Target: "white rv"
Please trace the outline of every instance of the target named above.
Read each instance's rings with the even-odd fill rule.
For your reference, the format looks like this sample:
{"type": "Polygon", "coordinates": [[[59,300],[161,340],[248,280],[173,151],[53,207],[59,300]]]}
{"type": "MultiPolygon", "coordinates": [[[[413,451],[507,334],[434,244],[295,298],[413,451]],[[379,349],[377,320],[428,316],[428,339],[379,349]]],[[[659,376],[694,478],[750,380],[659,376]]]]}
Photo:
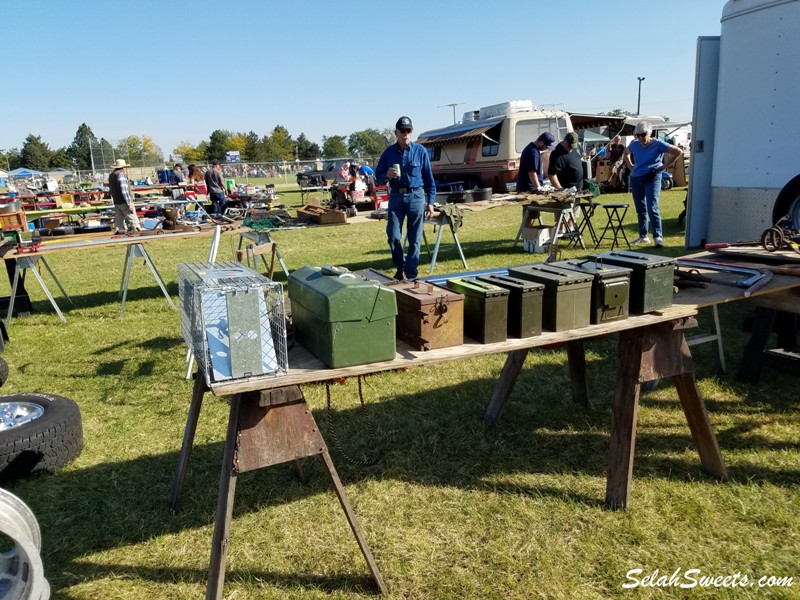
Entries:
{"type": "MultiPolygon", "coordinates": [[[[536,108],[531,100],[515,100],[485,107],[465,113],[461,123],[438,129],[423,132],[417,141],[428,148],[434,175],[438,182],[462,182],[465,188],[491,188],[496,192],[506,192],[506,184],[515,182],[522,150],[542,133],[548,130],[559,141],[570,131],[600,127],[613,127],[617,130],[623,129],[624,118],[601,115],[586,115],[536,108]]],[[[545,152],[545,165],[548,160],[545,152]]]]}
{"type": "Polygon", "coordinates": [[[797,155],[797,144],[800,137],[800,119],[796,102],[800,94],[800,44],[797,39],[800,28],[800,0],[729,0],[722,9],[720,36],[699,38],[697,48],[692,149],[685,244],[688,248],[701,246],[707,242],[729,242],[758,240],[763,232],[785,216],[789,217],[789,226],[800,229],[800,160],[797,155]]]}

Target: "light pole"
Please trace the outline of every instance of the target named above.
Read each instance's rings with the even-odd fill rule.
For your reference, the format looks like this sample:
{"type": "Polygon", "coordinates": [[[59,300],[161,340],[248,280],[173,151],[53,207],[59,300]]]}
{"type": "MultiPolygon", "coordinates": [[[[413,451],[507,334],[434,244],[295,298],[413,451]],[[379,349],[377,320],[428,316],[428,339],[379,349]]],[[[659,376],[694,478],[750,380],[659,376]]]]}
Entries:
{"type": "Polygon", "coordinates": [[[642,83],[645,79],[645,77],[637,77],[638,81],[638,88],[637,107],[637,111],[636,113],[638,117],[640,114],[641,91],[641,87],[642,83]]]}

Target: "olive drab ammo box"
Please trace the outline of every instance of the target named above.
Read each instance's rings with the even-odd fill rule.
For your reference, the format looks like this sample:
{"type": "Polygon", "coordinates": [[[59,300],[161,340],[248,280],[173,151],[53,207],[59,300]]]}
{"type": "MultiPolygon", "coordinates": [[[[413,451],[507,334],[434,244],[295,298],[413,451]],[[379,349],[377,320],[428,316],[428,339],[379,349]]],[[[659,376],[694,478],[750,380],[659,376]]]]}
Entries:
{"type": "Polygon", "coordinates": [[[590,259],[604,264],[624,267],[632,269],[629,308],[631,314],[642,314],[670,307],[673,302],[673,293],[672,289],[675,265],[674,259],[628,251],[612,251],[594,255],[590,255],[590,259]]]}
{"type": "Polygon", "coordinates": [[[538,264],[522,267],[510,268],[508,272],[510,276],[537,282],[544,285],[543,300],[543,329],[555,332],[584,327],[590,324],[592,276],[565,269],[552,266],[548,264],[538,264]]]}
{"type": "Polygon", "coordinates": [[[454,278],[448,280],[447,284],[449,288],[464,295],[464,333],[471,338],[481,343],[493,343],[507,340],[508,290],[473,278],[454,278]]]}
{"type": "Polygon", "coordinates": [[[289,297],[291,301],[293,321],[298,339],[311,352],[331,368],[336,368],[394,359],[396,354],[395,323],[397,312],[395,292],[391,289],[337,267],[313,267],[307,266],[290,273],[288,284],[289,297]]]}
{"type": "Polygon", "coordinates": [[[542,331],[542,306],[544,285],[534,282],[503,275],[488,274],[477,276],[478,280],[504,288],[509,291],[507,332],[509,337],[524,338],[540,335],[542,331]]]}
{"type": "Polygon", "coordinates": [[[591,324],[597,324],[627,318],[629,311],[629,298],[631,269],[593,261],[589,259],[580,259],[578,260],[567,260],[550,263],[554,266],[572,270],[593,276],[591,299],[591,324]]]}
{"type": "Polygon", "coordinates": [[[464,326],[464,295],[443,287],[422,281],[394,283],[391,288],[395,290],[398,308],[397,329],[397,337],[418,350],[430,350],[463,344],[464,326]]]}

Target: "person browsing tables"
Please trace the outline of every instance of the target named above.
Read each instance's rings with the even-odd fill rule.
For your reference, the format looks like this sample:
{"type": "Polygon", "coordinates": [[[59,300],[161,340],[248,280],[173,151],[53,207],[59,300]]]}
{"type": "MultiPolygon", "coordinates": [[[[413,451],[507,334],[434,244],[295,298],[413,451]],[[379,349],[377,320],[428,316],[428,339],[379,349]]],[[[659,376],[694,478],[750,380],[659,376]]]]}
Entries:
{"type": "Polygon", "coordinates": [[[420,248],[424,219],[433,217],[436,188],[428,153],[424,146],[411,142],[413,127],[410,117],[402,116],[397,120],[394,133],[397,141],[384,151],[376,166],[375,173],[378,184],[382,184],[388,181],[390,190],[388,206],[387,231],[388,243],[391,250],[393,262],[397,270],[394,277],[399,280],[416,279],[418,271],[420,248]],[[404,258],[402,232],[403,220],[407,220],[407,237],[409,245],[407,254],[404,258]],[[399,166],[399,173],[395,166],[399,166]]]}
{"type": "Polygon", "coordinates": [[[583,187],[583,165],[577,148],[579,140],[576,132],[568,132],[563,139],[550,154],[548,172],[551,184],[557,189],[569,189],[573,187],[580,191],[583,187]]]}
{"type": "Polygon", "coordinates": [[[119,235],[141,230],[141,227],[135,209],[133,202],[133,196],[130,190],[129,181],[127,177],[126,170],[128,166],[124,159],[116,159],[114,169],[108,178],[109,191],[114,207],[114,213],[115,233],[119,235]]]}
{"type": "Polygon", "coordinates": [[[214,160],[211,167],[205,172],[204,177],[207,189],[207,193],[212,203],[212,213],[221,215],[225,209],[226,199],[225,186],[222,175],[222,170],[219,160],[214,160]]]}
{"type": "Polygon", "coordinates": [[[520,161],[520,166],[517,177],[516,188],[517,193],[526,193],[537,192],[543,183],[544,179],[543,166],[543,162],[541,152],[554,149],[556,141],[554,136],[549,132],[544,132],[534,141],[528,144],[522,151],[520,161]]]}
{"type": "Polygon", "coordinates": [[[635,139],[625,148],[624,158],[625,164],[631,169],[630,188],[638,218],[639,237],[631,242],[634,244],[649,243],[648,228],[648,217],[652,224],[655,247],[663,247],[663,236],[659,205],[662,173],[676,162],[682,153],[681,149],[663,141],[651,138],[651,124],[645,120],[636,124],[634,135],[635,139]]]}

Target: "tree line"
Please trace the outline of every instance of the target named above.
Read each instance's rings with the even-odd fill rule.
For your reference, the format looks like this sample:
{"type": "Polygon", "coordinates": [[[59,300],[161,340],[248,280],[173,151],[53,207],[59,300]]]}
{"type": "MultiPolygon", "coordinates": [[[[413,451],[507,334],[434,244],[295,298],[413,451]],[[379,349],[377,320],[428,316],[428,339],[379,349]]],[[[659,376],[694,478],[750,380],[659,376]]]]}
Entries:
{"type": "Polygon", "coordinates": [[[197,145],[182,140],[166,157],[150,136],[131,135],[113,144],[104,138],[97,138],[88,124],[82,123],[78,128],[71,145],[53,150],[40,136],[29,134],[21,147],[0,153],[0,161],[11,170],[22,167],[44,171],[60,168],[83,171],[103,170],[110,167],[115,159],[123,158],[130,164],[137,166],[157,166],[178,161],[186,163],[209,163],[214,160],[225,161],[227,151],[239,151],[241,162],[277,162],[350,156],[362,158],[378,157],[395,138],[389,129],[379,130],[372,128],[352,133],[348,136],[340,135],[323,136],[321,145],[311,141],[301,132],[295,139],[284,126],[278,125],[267,135],[260,136],[253,131],[245,133],[217,129],[197,145]]]}

